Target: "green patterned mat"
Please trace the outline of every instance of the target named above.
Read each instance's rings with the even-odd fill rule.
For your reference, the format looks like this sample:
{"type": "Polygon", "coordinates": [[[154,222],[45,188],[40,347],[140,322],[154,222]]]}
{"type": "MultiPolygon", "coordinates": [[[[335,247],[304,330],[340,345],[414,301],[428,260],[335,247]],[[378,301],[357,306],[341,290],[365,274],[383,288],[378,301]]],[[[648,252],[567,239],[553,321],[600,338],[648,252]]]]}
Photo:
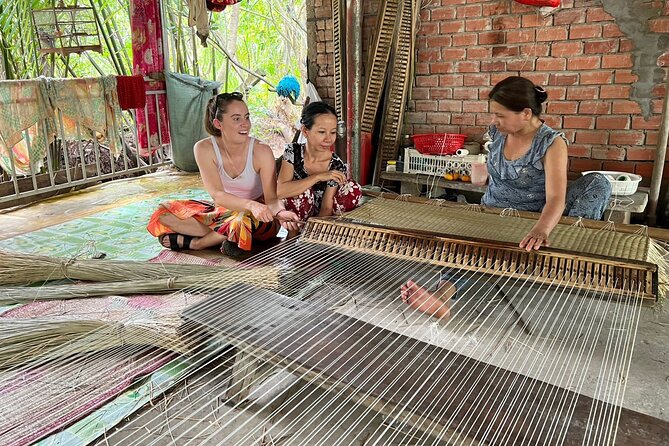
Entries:
{"type": "Polygon", "coordinates": [[[206,191],[199,189],[189,189],[182,192],[140,201],[121,207],[105,211],[22,235],[0,241],[0,249],[14,251],[61,257],[69,257],[85,252],[103,252],[109,259],[130,260],[147,260],[159,254],[162,248],[155,238],[148,233],[146,225],[151,214],[161,202],[176,199],[210,199],[206,191]]]}

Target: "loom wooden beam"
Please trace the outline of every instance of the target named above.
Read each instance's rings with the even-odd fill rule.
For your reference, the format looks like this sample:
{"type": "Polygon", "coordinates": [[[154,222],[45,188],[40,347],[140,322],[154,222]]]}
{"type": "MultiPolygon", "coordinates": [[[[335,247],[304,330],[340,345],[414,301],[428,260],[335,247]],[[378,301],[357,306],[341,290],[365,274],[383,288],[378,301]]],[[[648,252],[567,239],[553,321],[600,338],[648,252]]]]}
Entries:
{"type": "Polygon", "coordinates": [[[401,422],[443,438],[457,431],[469,442],[486,441],[485,431],[505,440],[505,444],[553,444],[557,434],[564,435],[564,445],[581,445],[586,436],[600,427],[588,421],[595,403],[597,413],[619,414],[604,425],[604,433],[616,432],[616,444],[628,446],[663,446],[669,436],[669,422],[607,403],[440,348],[316,306],[264,290],[248,289],[244,292],[237,287],[224,296],[214,296],[186,310],[183,317],[203,326],[214,335],[253,347],[253,354],[285,368],[330,391],[340,391],[353,399],[401,422]],[[547,395],[553,395],[555,400],[571,403],[567,410],[547,410],[543,403],[547,395]],[[263,310],[248,299],[249,293],[262,298],[263,310]],[[525,404],[509,404],[508,395],[512,396],[525,404]]]}
{"type": "Polygon", "coordinates": [[[650,263],[589,254],[582,254],[549,248],[529,252],[511,243],[465,237],[456,237],[416,230],[409,231],[350,222],[343,224],[341,218],[336,223],[333,219],[311,218],[301,237],[302,241],[332,246],[340,246],[344,249],[360,252],[429,263],[434,265],[525,280],[531,280],[538,285],[572,286],[585,290],[594,290],[601,293],[618,295],[624,298],[642,298],[649,306],[656,302],[658,294],[658,266],[650,263]]]}

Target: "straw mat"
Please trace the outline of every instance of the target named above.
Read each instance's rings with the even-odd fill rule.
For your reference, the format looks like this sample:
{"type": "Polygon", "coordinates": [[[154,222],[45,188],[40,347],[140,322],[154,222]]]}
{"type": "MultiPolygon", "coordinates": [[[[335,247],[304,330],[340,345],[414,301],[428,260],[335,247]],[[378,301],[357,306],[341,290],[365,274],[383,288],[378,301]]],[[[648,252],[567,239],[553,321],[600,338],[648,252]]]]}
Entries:
{"type": "MultiPolygon", "coordinates": [[[[460,209],[391,199],[375,198],[344,216],[358,222],[412,230],[428,231],[456,237],[469,237],[518,244],[536,222],[535,220],[477,212],[464,208],[460,209]]],[[[651,239],[644,235],[621,233],[605,230],[598,230],[574,226],[558,225],[550,235],[550,247],[577,253],[591,254],[630,260],[650,261],[651,253],[651,239]]]]}

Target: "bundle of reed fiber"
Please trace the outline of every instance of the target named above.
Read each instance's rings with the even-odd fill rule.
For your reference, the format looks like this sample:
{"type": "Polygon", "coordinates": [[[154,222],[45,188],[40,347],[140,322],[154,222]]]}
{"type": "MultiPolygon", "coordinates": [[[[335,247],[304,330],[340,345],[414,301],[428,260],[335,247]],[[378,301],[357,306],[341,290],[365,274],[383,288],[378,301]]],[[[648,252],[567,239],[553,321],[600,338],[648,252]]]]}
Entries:
{"type": "Polygon", "coordinates": [[[64,320],[38,319],[9,319],[0,321],[0,370],[34,361],[42,361],[116,348],[127,349],[131,346],[154,346],[181,353],[185,353],[187,349],[176,332],[181,322],[177,315],[164,316],[148,324],[146,320],[141,324],[128,321],[119,322],[88,319],[64,320]],[[166,325],[172,329],[166,330],[166,325]]]}
{"type": "Polygon", "coordinates": [[[213,274],[223,271],[223,267],[188,264],[176,264],[150,263],[138,261],[126,261],[95,259],[62,258],[4,251],[0,251],[0,285],[21,284],[27,284],[67,278],[75,280],[83,280],[105,282],[125,281],[139,279],[153,279],[178,276],[182,277],[203,274],[213,274]]]}
{"type": "Polygon", "coordinates": [[[197,274],[190,276],[165,277],[157,279],[142,279],[113,282],[93,283],[82,283],[55,285],[48,285],[37,287],[6,287],[0,288],[0,305],[21,304],[38,301],[61,300],[117,295],[126,295],[150,293],[160,294],[182,289],[198,284],[200,290],[207,290],[213,288],[223,288],[238,282],[250,283],[262,288],[275,288],[279,285],[278,268],[269,266],[244,269],[237,269],[233,271],[228,268],[216,268],[216,274],[197,274]]]}

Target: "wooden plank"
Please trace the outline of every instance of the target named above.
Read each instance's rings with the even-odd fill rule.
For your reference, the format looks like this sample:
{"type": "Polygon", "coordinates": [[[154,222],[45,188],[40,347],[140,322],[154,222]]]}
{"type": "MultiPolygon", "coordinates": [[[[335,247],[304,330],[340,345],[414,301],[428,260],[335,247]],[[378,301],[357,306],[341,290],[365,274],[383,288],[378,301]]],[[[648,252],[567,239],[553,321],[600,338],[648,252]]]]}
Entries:
{"type": "Polygon", "coordinates": [[[206,326],[209,331],[225,338],[253,345],[257,353],[277,364],[294,371],[309,371],[307,378],[322,387],[341,390],[352,395],[357,395],[356,399],[373,407],[384,407],[388,413],[408,415],[403,421],[425,431],[450,433],[451,427],[479,441],[484,440],[480,427],[489,428],[497,437],[507,439],[507,444],[552,444],[556,432],[564,433],[564,445],[580,445],[587,434],[598,427],[587,422],[594,402],[599,413],[621,413],[615,444],[630,446],[663,445],[669,436],[669,422],[627,409],[618,407],[506,370],[473,359],[328,310],[328,302],[302,302],[265,290],[255,289],[246,285],[238,285],[186,309],[183,316],[188,320],[206,326]],[[573,406],[561,411],[554,407],[544,408],[543,399],[550,394],[552,400],[573,402],[573,406]],[[516,402],[509,406],[508,395],[516,402]],[[546,426],[557,429],[546,433],[546,426]]]}

